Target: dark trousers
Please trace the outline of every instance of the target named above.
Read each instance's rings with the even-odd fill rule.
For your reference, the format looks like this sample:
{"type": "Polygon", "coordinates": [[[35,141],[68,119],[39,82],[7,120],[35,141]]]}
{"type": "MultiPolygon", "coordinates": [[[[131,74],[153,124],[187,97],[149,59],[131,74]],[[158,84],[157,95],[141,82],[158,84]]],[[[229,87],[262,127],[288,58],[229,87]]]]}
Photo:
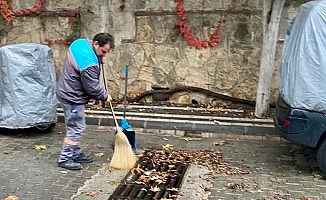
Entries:
{"type": "Polygon", "coordinates": [[[60,101],[60,103],[64,111],[64,115],[66,128],[66,136],[58,161],[59,163],[74,159],[76,159],[82,151],[81,149],[80,142],[82,135],[84,132],[86,126],[85,121],[85,105],[68,104],[60,101]],[[78,112],[74,115],[73,116],[72,111],[77,108],[78,112]]]}

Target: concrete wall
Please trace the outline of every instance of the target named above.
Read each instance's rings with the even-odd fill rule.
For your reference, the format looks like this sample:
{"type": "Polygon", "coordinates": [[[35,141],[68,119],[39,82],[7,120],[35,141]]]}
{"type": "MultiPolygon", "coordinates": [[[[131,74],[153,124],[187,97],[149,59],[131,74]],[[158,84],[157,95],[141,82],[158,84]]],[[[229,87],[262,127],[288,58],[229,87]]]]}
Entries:
{"type": "MultiPolygon", "coordinates": [[[[199,13],[194,12],[186,14],[189,24],[195,35],[203,39],[208,38],[208,33],[212,32],[219,19],[224,19],[220,32],[221,42],[215,47],[210,47],[199,50],[189,46],[187,42],[178,31],[175,7],[176,3],[170,0],[140,0],[136,1],[88,0],[81,1],[75,0],[50,0],[45,5],[48,11],[81,8],[81,36],[92,38],[97,32],[108,31],[116,37],[116,48],[108,54],[108,65],[105,69],[110,91],[115,99],[122,98],[124,90],[124,66],[129,64],[129,83],[128,96],[133,97],[143,92],[150,90],[153,85],[157,85],[172,88],[179,86],[193,86],[234,97],[251,100],[255,100],[258,80],[260,58],[262,43],[262,31],[261,18],[262,0],[238,0],[234,10],[229,11],[233,0],[185,0],[183,5],[187,11],[203,11],[199,13]],[[122,3],[125,8],[121,10],[122,3]]],[[[8,26],[0,18],[0,27],[1,45],[25,42],[31,42],[47,44],[46,39],[52,38],[52,40],[66,38],[71,32],[71,25],[68,17],[48,16],[41,16],[30,17],[18,17],[8,26]]],[[[191,99],[196,99],[203,103],[211,102],[213,98],[201,94],[186,91],[174,94],[170,97],[171,101],[182,103],[190,103],[191,99]]],[[[67,45],[50,45],[54,52],[57,74],[59,74],[67,49],[67,45]]],[[[284,8],[280,29],[279,38],[283,38],[288,23],[295,15],[297,8],[284,8]]],[[[278,65],[281,54],[282,45],[278,44],[277,57],[272,89],[272,102],[277,98],[277,87],[278,65]]],[[[35,0],[12,0],[11,4],[15,11],[24,8],[34,6],[35,0]]],[[[146,101],[151,101],[151,98],[146,98],[146,101]]]]}

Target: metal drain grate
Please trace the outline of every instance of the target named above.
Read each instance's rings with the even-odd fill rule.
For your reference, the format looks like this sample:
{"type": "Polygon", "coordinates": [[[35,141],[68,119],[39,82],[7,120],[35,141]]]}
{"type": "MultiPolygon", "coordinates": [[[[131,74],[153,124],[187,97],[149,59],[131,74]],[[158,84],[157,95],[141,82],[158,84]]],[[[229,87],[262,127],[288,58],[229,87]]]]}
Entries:
{"type": "Polygon", "coordinates": [[[156,164],[150,155],[154,153],[148,152],[144,154],[145,156],[141,157],[138,162],[138,167],[131,170],[122,181],[121,183],[110,197],[109,200],[148,200],[175,199],[177,198],[184,176],[189,166],[178,161],[164,160],[156,164]]]}

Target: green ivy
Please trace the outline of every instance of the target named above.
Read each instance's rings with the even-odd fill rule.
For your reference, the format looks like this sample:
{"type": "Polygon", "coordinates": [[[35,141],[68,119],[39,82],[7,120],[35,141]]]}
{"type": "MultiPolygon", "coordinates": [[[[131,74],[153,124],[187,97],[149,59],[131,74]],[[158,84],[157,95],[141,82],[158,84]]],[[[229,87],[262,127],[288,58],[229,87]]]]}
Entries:
{"type": "Polygon", "coordinates": [[[306,2],[306,0],[286,0],[285,2],[285,6],[290,6],[290,5],[294,6],[298,6],[306,2]]]}
{"type": "Polygon", "coordinates": [[[79,17],[75,17],[75,19],[73,23],[71,25],[71,31],[69,35],[69,39],[71,43],[72,42],[77,39],[81,37],[81,29],[82,23],[80,15],[79,17]]]}

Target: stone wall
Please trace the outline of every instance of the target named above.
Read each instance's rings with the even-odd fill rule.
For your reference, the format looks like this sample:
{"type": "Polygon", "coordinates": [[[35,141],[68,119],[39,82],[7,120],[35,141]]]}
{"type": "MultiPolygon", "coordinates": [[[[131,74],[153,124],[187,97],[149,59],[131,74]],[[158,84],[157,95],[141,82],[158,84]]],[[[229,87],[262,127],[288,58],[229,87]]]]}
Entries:
{"type": "MultiPolygon", "coordinates": [[[[229,10],[233,0],[184,0],[184,9],[194,11],[185,15],[190,26],[196,36],[208,40],[208,33],[213,32],[219,19],[224,19],[220,32],[221,42],[215,47],[210,47],[199,50],[190,47],[185,39],[180,35],[177,25],[177,18],[175,9],[176,3],[172,0],[141,0],[137,1],[123,0],[85,0],[81,1],[75,0],[52,0],[47,2],[45,6],[49,11],[67,9],[75,9],[81,6],[81,36],[92,38],[97,32],[108,31],[116,37],[116,48],[109,53],[105,72],[109,89],[115,99],[123,98],[124,86],[124,66],[129,65],[129,74],[128,97],[134,97],[156,85],[163,87],[174,88],[180,86],[192,86],[202,88],[217,93],[249,100],[255,100],[258,80],[262,38],[261,12],[262,6],[262,0],[238,0],[234,9],[229,10]]],[[[71,32],[71,25],[68,17],[52,16],[39,16],[29,17],[25,16],[16,18],[8,27],[1,18],[0,27],[1,45],[25,42],[31,42],[47,44],[46,39],[58,39],[66,38],[71,32]]],[[[189,104],[192,99],[196,99],[203,103],[211,102],[214,98],[198,93],[186,91],[170,95],[170,101],[189,104]]],[[[50,45],[54,53],[57,75],[59,74],[67,49],[67,45],[50,45]]],[[[296,13],[297,8],[285,8],[280,29],[279,38],[283,38],[288,22],[296,13]]],[[[282,47],[280,43],[277,50],[277,58],[274,76],[273,75],[272,102],[277,98],[277,70],[282,47]]],[[[35,0],[11,0],[14,10],[33,6],[35,0]]],[[[151,98],[146,98],[145,101],[151,101],[151,98]]]]}

